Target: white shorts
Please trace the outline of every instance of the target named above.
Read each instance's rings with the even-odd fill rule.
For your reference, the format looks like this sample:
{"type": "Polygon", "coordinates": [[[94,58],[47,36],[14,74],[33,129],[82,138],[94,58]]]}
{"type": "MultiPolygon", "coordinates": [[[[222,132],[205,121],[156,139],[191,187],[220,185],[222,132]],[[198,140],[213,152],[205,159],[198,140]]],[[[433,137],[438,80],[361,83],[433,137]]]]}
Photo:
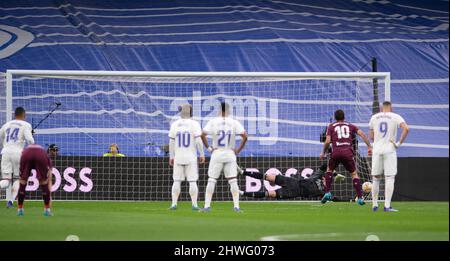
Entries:
{"type": "Polygon", "coordinates": [[[4,153],[2,154],[1,165],[2,179],[10,179],[12,178],[11,174],[13,174],[14,178],[18,178],[20,173],[20,161],[21,153],[19,152],[17,153],[4,153]]]}
{"type": "Polygon", "coordinates": [[[173,180],[176,181],[183,181],[187,180],[188,182],[192,182],[197,181],[199,176],[198,171],[198,166],[197,162],[192,162],[194,163],[184,165],[178,164],[174,164],[173,175],[173,180]]]}
{"type": "Polygon", "coordinates": [[[396,152],[391,152],[393,153],[379,154],[374,154],[372,157],[372,175],[375,176],[381,175],[390,176],[395,176],[397,173],[397,156],[396,152]]]}
{"type": "Polygon", "coordinates": [[[228,178],[233,178],[237,177],[237,163],[236,161],[224,162],[219,162],[213,159],[212,158],[209,164],[208,175],[211,178],[218,179],[223,171],[225,178],[230,179],[228,178]]]}

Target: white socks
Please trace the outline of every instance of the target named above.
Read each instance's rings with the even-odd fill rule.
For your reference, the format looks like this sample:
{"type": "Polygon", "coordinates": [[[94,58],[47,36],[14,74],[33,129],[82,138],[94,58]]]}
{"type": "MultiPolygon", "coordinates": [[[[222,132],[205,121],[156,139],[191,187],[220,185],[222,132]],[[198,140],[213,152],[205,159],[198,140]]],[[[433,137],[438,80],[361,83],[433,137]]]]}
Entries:
{"type": "Polygon", "coordinates": [[[19,180],[15,180],[11,187],[12,189],[12,200],[10,201],[14,201],[17,197],[19,190],[20,184],[19,180]]]}
{"type": "Polygon", "coordinates": [[[0,181],[0,189],[5,189],[6,191],[6,201],[10,201],[14,202],[17,196],[19,187],[20,186],[19,181],[20,180],[15,180],[12,184],[11,180],[6,180],[6,179],[0,181]]]}
{"type": "MultiPolygon", "coordinates": [[[[384,206],[385,208],[389,208],[391,207],[391,203],[394,190],[395,176],[385,176],[385,202],[384,206]]],[[[372,199],[373,207],[378,207],[378,202],[379,190],[381,178],[378,178],[374,176],[372,182],[372,199]]]]}
{"type": "Polygon", "coordinates": [[[381,178],[373,176],[372,185],[372,201],[373,207],[378,207],[378,204],[379,190],[381,178]]]}
{"type": "Polygon", "coordinates": [[[385,208],[390,208],[391,206],[391,202],[394,190],[395,176],[386,176],[385,179],[385,208]]]}
{"type": "MultiPolygon", "coordinates": [[[[192,206],[197,207],[198,207],[197,201],[198,197],[198,187],[196,182],[194,180],[193,182],[189,182],[189,192],[192,202],[192,206]]],[[[172,187],[172,206],[176,206],[178,201],[179,196],[181,192],[181,181],[174,181],[172,187]]]]}
{"type": "Polygon", "coordinates": [[[198,207],[197,203],[198,193],[198,187],[196,182],[195,181],[193,182],[189,182],[189,193],[191,198],[192,204],[192,206],[197,207],[198,207]]]}
{"type": "Polygon", "coordinates": [[[0,189],[6,189],[9,185],[10,181],[6,179],[2,180],[0,180],[0,189]]]}
{"type": "MultiPolygon", "coordinates": [[[[207,208],[211,207],[211,203],[217,181],[218,180],[209,177],[206,188],[205,197],[205,202],[204,207],[207,208]]],[[[237,179],[232,179],[228,181],[230,187],[230,191],[232,195],[234,207],[239,209],[239,188],[237,179]]],[[[189,182],[189,192],[192,202],[192,206],[198,207],[197,203],[198,197],[198,187],[196,182],[189,182]]],[[[174,181],[172,187],[172,206],[176,206],[179,196],[181,192],[181,181],[174,181]]]]}
{"type": "Polygon", "coordinates": [[[6,201],[15,201],[12,198],[12,189],[11,182],[8,186],[7,188],[6,186],[6,201]]]}
{"type": "Polygon", "coordinates": [[[212,198],[215,188],[215,187],[217,180],[213,179],[214,178],[210,178],[209,177],[208,182],[206,189],[205,198],[205,203],[204,207],[207,208],[209,208],[211,205],[212,198]]]}
{"type": "Polygon", "coordinates": [[[14,201],[15,196],[13,195],[12,188],[11,180],[10,180],[5,179],[0,181],[0,189],[5,189],[6,191],[6,201],[14,201]]]}
{"type": "Polygon", "coordinates": [[[12,201],[12,202],[14,201],[13,196],[12,189],[12,185],[10,181],[8,185],[6,188],[6,201],[12,201]]]}
{"type": "Polygon", "coordinates": [[[230,186],[230,190],[232,195],[234,207],[237,208],[239,208],[239,188],[237,183],[237,179],[235,178],[228,181],[230,186]]]}
{"type": "Polygon", "coordinates": [[[181,182],[179,181],[175,181],[173,182],[172,191],[172,206],[176,206],[177,204],[178,198],[180,194],[181,188],[181,182]]]}

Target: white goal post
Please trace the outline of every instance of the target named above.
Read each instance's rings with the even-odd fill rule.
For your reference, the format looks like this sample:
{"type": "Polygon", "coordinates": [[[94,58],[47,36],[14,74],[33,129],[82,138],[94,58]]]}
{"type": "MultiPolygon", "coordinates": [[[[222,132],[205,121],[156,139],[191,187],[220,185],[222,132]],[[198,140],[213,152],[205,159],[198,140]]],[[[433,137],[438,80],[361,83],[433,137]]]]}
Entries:
{"type": "MultiPolygon", "coordinates": [[[[58,178],[54,190],[56,200],[166,200],[170,198],[171,170],[166,161],[166,143],[168,129],[172,120],[178,117],[176,109],[181,103],[190,102],[194,108],[194,119],[200,121],[203,127],[216,112],[216,101],[225,101],[230,103],[236,118],[249,130],[249,144],[239,156],[238,165],[288,175],[300,172],[307,176],[309,169],[315,169],[325,162],[318,159],[321,146],[319,139],[320,134],[327,125],[334,110],[341,108],[345,110],[347,120],[356,124],[366,132],[374,101],[375,90],[380,99],[390,101],[390,72],[211,72],[167,71],[95,71],[61,70],[7,70],[5,86],[4,120],[11,120],[15,107],[22,106],[27,110],[28,119],[32,125],[44,117],[54,102],[63,103],[36,131],[36,141],[44,146],[55,144],[60,148],[60,156],[54,159],[58,178]],[[122,158],[107,158],[101,156],[111,143],[117,143],[126,156],[122,158]]],[[[358,170],[362,173],[364,180],[369,180],[370,159],[365,156],[365,145],[360,144],[357,155],[358,170]]],[[[348,177],[345,182],[333,185],[337,195],[346,200],[355,196],[348,177]]],[[[240,177],[239,184],[241,189],[277,189],[271,185],[240,177]]],[[[220,180],[214,200],[230,200],[227,183],[220,180]]],[[[200,200],[202,200],[206,178],[207,165],[200,168],[200,200]]],[[[182,199],[189,199],[184,186],[182,199]]]]}

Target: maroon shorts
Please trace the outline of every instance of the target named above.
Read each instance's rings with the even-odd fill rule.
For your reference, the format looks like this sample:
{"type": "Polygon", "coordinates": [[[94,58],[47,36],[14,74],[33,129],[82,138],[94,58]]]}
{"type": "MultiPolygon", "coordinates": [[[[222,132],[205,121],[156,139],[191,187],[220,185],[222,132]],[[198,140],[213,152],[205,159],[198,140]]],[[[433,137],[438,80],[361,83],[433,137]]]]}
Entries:
{"type": "Polygon", "coordinates": [[[52,167],[51,161],[48,156],[45,150],[40,147],[30,146],[25,149],[22,153],[20,161],[20,178],[26,180],[31,176],[31,170],[36,169],[37,179],[40,180],[46,180],[48,177],[48,172],[52,167]]]}
{"type": "Polygon", "coordinates": [[[328,165],[329,169],[333,171],[340,165],[338,164],[342,164],[348,172],[352,173],[356,170],[356,166],[354,158],[354,154],[352,150],[334,150],[331,155],[328,165]]]}

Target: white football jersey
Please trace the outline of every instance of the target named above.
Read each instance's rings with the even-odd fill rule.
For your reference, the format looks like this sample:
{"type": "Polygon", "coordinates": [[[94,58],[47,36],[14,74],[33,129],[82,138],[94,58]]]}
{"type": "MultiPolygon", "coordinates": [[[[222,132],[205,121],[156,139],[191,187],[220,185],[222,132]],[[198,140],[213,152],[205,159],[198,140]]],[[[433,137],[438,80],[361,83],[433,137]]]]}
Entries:
{"type": "Polygon", "coordinates": [[[214,150],[212,155],[217,161],[224,162],[228,162],[236,160],[236,156],[234,152],[236,141],[236,135],[241,135],[245,133],[245,129],[238,121],[228,117],[216,117],[208,122],[203,130],[206,134],[211,136],[212,140],[212,147],[216,150],[214,150]]]}
{"type": "Polygon", "coordinates": [[[389,141],[392,140],[397,143],[397,132],[400,124],[405,122],[403,118],[399,115],[395,113],[391,112],[381,112],[372,116],[369,125],[370,129],[374,131],[374,135],[373,154],[381,154],[390,153],[395,151],[395,146],[389,141]]]}
{"type": "Polygon", "coordinates": [[[32,126],[28,122],[20,120],[11,120],[2,126],[0,130],[0,138],[3,146],[2,153],[9,152],[21,152],[25,146],[25,143],[30,144],[34,144],[34,139],[32,135],[32,126]]]}
{"type": "Polygon", "coordinates": [[[196,121],[191,119],[179,119],[172,123],[169,133],[170,138],[174,139],[175,143],[174,152],[174,163],[183,165],[192,163],[197,161],[197,156],[196,139],[200,136],[202,132],[200,124],[196,121]]]}

